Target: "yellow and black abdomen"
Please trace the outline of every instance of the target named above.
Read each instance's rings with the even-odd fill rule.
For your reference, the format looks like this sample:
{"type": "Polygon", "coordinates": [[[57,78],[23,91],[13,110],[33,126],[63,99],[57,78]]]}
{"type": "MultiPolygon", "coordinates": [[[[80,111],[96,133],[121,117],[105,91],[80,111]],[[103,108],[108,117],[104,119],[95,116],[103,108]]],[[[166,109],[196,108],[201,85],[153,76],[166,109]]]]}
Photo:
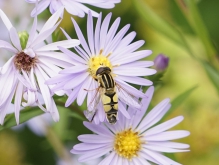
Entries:
{"type": "Polygon", "coordinates": [[[117,120],[118,106],[118,98],[115,88],[115,83],[111,75],[112,74],[109,74],[105,73],[101,75],[101,78],[99,82],[101,87],[104,89],[101,97],[105,113],[106,113],[106,117],[109,123],[114,124],[115,124],[117,120]]]}
{"type": "Polygon", "coordinates": [[[102,100],[104,110],[106,114],[106,117],[109,123],[114,124],[117,122],[118,105],[118,97],[116,92],[110,92],[109,94],[109,92],[105,90],[105,92],[102,96],[101,98],[102,100]]]}

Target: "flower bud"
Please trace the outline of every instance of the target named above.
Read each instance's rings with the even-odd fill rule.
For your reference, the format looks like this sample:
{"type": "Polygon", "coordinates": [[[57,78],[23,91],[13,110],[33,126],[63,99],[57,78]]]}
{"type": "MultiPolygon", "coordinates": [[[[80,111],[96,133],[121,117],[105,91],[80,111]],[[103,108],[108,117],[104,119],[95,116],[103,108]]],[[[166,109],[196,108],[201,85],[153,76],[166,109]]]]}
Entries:
{"type": "Polygon", "coordinates": [[[154,60],[154,66],[157,71],[160,72],[164,71],[168,66],[169,60],[169,58],[162,54],[161,54],[157,55],[157,56],[154,60]]]}
{"type": "Polygon", "coordinates": [[[20,43],[23,50],[24,48],[25,50],[26,46],[29,36],[29,34],[25,31],[21,31],[23,32],[18,32],[18,37],[19,35],[20,43]]]}

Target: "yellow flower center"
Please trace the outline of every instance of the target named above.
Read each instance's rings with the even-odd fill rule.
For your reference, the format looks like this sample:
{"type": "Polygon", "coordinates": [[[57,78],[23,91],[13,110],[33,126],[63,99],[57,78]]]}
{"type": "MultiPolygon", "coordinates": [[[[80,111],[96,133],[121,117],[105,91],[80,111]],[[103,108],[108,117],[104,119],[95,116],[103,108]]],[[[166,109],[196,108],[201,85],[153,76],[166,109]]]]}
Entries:
{"type": "Polygon", "coordinates": [[[134,132],[130,129],[129,129],[122,132],[116,134],[115,139],[114,145],[114,149],[117,153],[119,155],[122,157],[126,158],[130,160],[134,157],[136,157],[138,152],[140,151],[142,142],[138,133],[136,132],[134,132]]]}
{"type": "Polygon", "coordinates": [[[103,66],[108,67],[111,69],[112,69],[112,65],[108,58],[110,55],[110,54],[106,56],[102,55],[102,51],[100,51],[99,55],[91,57],[88,62],[89,69],[88,70],[91,76],[94,77],[96,76],[96,72],[98,69],[98,68],[103,66]]]}

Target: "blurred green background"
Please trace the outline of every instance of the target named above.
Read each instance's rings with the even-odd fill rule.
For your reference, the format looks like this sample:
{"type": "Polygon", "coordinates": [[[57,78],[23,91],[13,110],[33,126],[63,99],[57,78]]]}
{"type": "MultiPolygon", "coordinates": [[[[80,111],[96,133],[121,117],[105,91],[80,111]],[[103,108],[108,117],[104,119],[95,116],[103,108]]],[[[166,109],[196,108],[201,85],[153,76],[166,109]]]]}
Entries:
{"type": "MultiPolygon", "coordinates": [[[[149,49],[153,51],[153,54],[145,60],[153,60],[158,54],[162,53],[170,58],[169,65],[165,73],[160,82],[156,83],[156,91],[152,100],[152,105],[155,105],[165,98],[171,98],[172,101],[179,95],[197,85],[197,88],[175,109],[164,120],[180,115],[185,117],[184,121],[173,129],[178,129],[189,130],[192,134],[181,141],[191,145],[190,152],[171,155],[176,161],[185,165],[217,165],[219,152],[219,97],[216,89],[210,80],[200,62],[195,57],[194,59],[182,43],[172,39],[170,35],[173,31],[169,33],[165,32],[166,25],[161,22],[155,25],[153,21],[156,21],[148,11],[141,10],[138,5],[138,2],[143,2],[145,6],[180,34],[184,38],[194,55],[200,59],[210,62],[217,68],[217,64],[219,47],[219,12],[218,8],[219,4],[219,0],[198,0],[194,1],[206,28],[210,36],[210,41],[214,47],[213,60],[209,60],[205,46],[196,32],[189,22],[185,15],[186,12],[188,17],[192,17],[188,7],[185,2],[194,0],[164,0],[160,1],[156,0],[122,0],[121,4],[117,4],[115,8],[110,10],[104,10],[93,8],[97,11],[102,11],[104,16],[109,12],[113,12],[112,23],[117,17],[121,17],[120,29],[127,24],[132,24],[129,32],[136,31],[137,33],[135,40],[145,40],[146,42],[142,49],[149,49]]],[[[0,165],[50,165],[61,164],[59,160],[69,160],[70,164],[76,164],[76,157],[68,153],[72,147],[77,142],[77,136],[82,134],[90,132],[83,127],[82,121],[77,112],[86,109],[86,104],[78,108],[75,103],[70,110],[59,106],[60,116],[60,122],[56,123],[51,122],[50,126],[44,121],[46,128],[46,136],[39,136],[32,132],[30,128],[26,125],[21,129],[6,129],[0,132],[0,165]]],[[[13,17],[13,22],[20,25],[14,25],[24,28],[33,23],[27,19],[27,24],[23,27],[19,24],[28,17],[33,6],[24,2],[25,11],[22,17],[15,16],[10,5],[16,1],[10,0],[2,4],[2,8],[10,18],[13,17]]],[[[65,17],[60,26],[64,28],[70,34],[72,38],[77,38],[69,14],[65,13],[65,17]]],[[[86,35],[86,19],[74,17],[77,21],[86,35]]],[[[38,17],[43,21],[50,17],[49,11],[46,11],[38,17]]],[[[203,27],[197,26],[201,29],[203,27]]]]}

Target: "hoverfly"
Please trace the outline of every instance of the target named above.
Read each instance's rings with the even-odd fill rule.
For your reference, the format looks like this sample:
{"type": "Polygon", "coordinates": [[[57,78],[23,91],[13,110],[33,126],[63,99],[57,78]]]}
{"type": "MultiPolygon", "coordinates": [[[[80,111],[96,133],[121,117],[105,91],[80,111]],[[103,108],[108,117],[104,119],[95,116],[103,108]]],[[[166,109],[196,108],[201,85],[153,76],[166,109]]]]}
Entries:
{"type": "Polygon", "coordinates": [[[128,105],[130,105],[140,109],[140,105],[135,97],[124,90],[120,85],[116,84],[112,75],[111,74],[111,69],[108,67],[102,66],[104,67],[99,67],[97,71],[96,70],[96,75],[95,80],[98,82],[99,86],[96,90],[96,92],[93,98],[88,106],[88,110],[85,111],[85,116],[91,121],[93,121],[95,115],[97,110],[97,106],[101,100],[102,102],[104,111],[105,111],[107,121],[111,124],[115,124],[117,122],[118,118],[118,99],[119,101],[118,94],[123,95],[122,99],[121,97],[120,99],[128,105]]]}

